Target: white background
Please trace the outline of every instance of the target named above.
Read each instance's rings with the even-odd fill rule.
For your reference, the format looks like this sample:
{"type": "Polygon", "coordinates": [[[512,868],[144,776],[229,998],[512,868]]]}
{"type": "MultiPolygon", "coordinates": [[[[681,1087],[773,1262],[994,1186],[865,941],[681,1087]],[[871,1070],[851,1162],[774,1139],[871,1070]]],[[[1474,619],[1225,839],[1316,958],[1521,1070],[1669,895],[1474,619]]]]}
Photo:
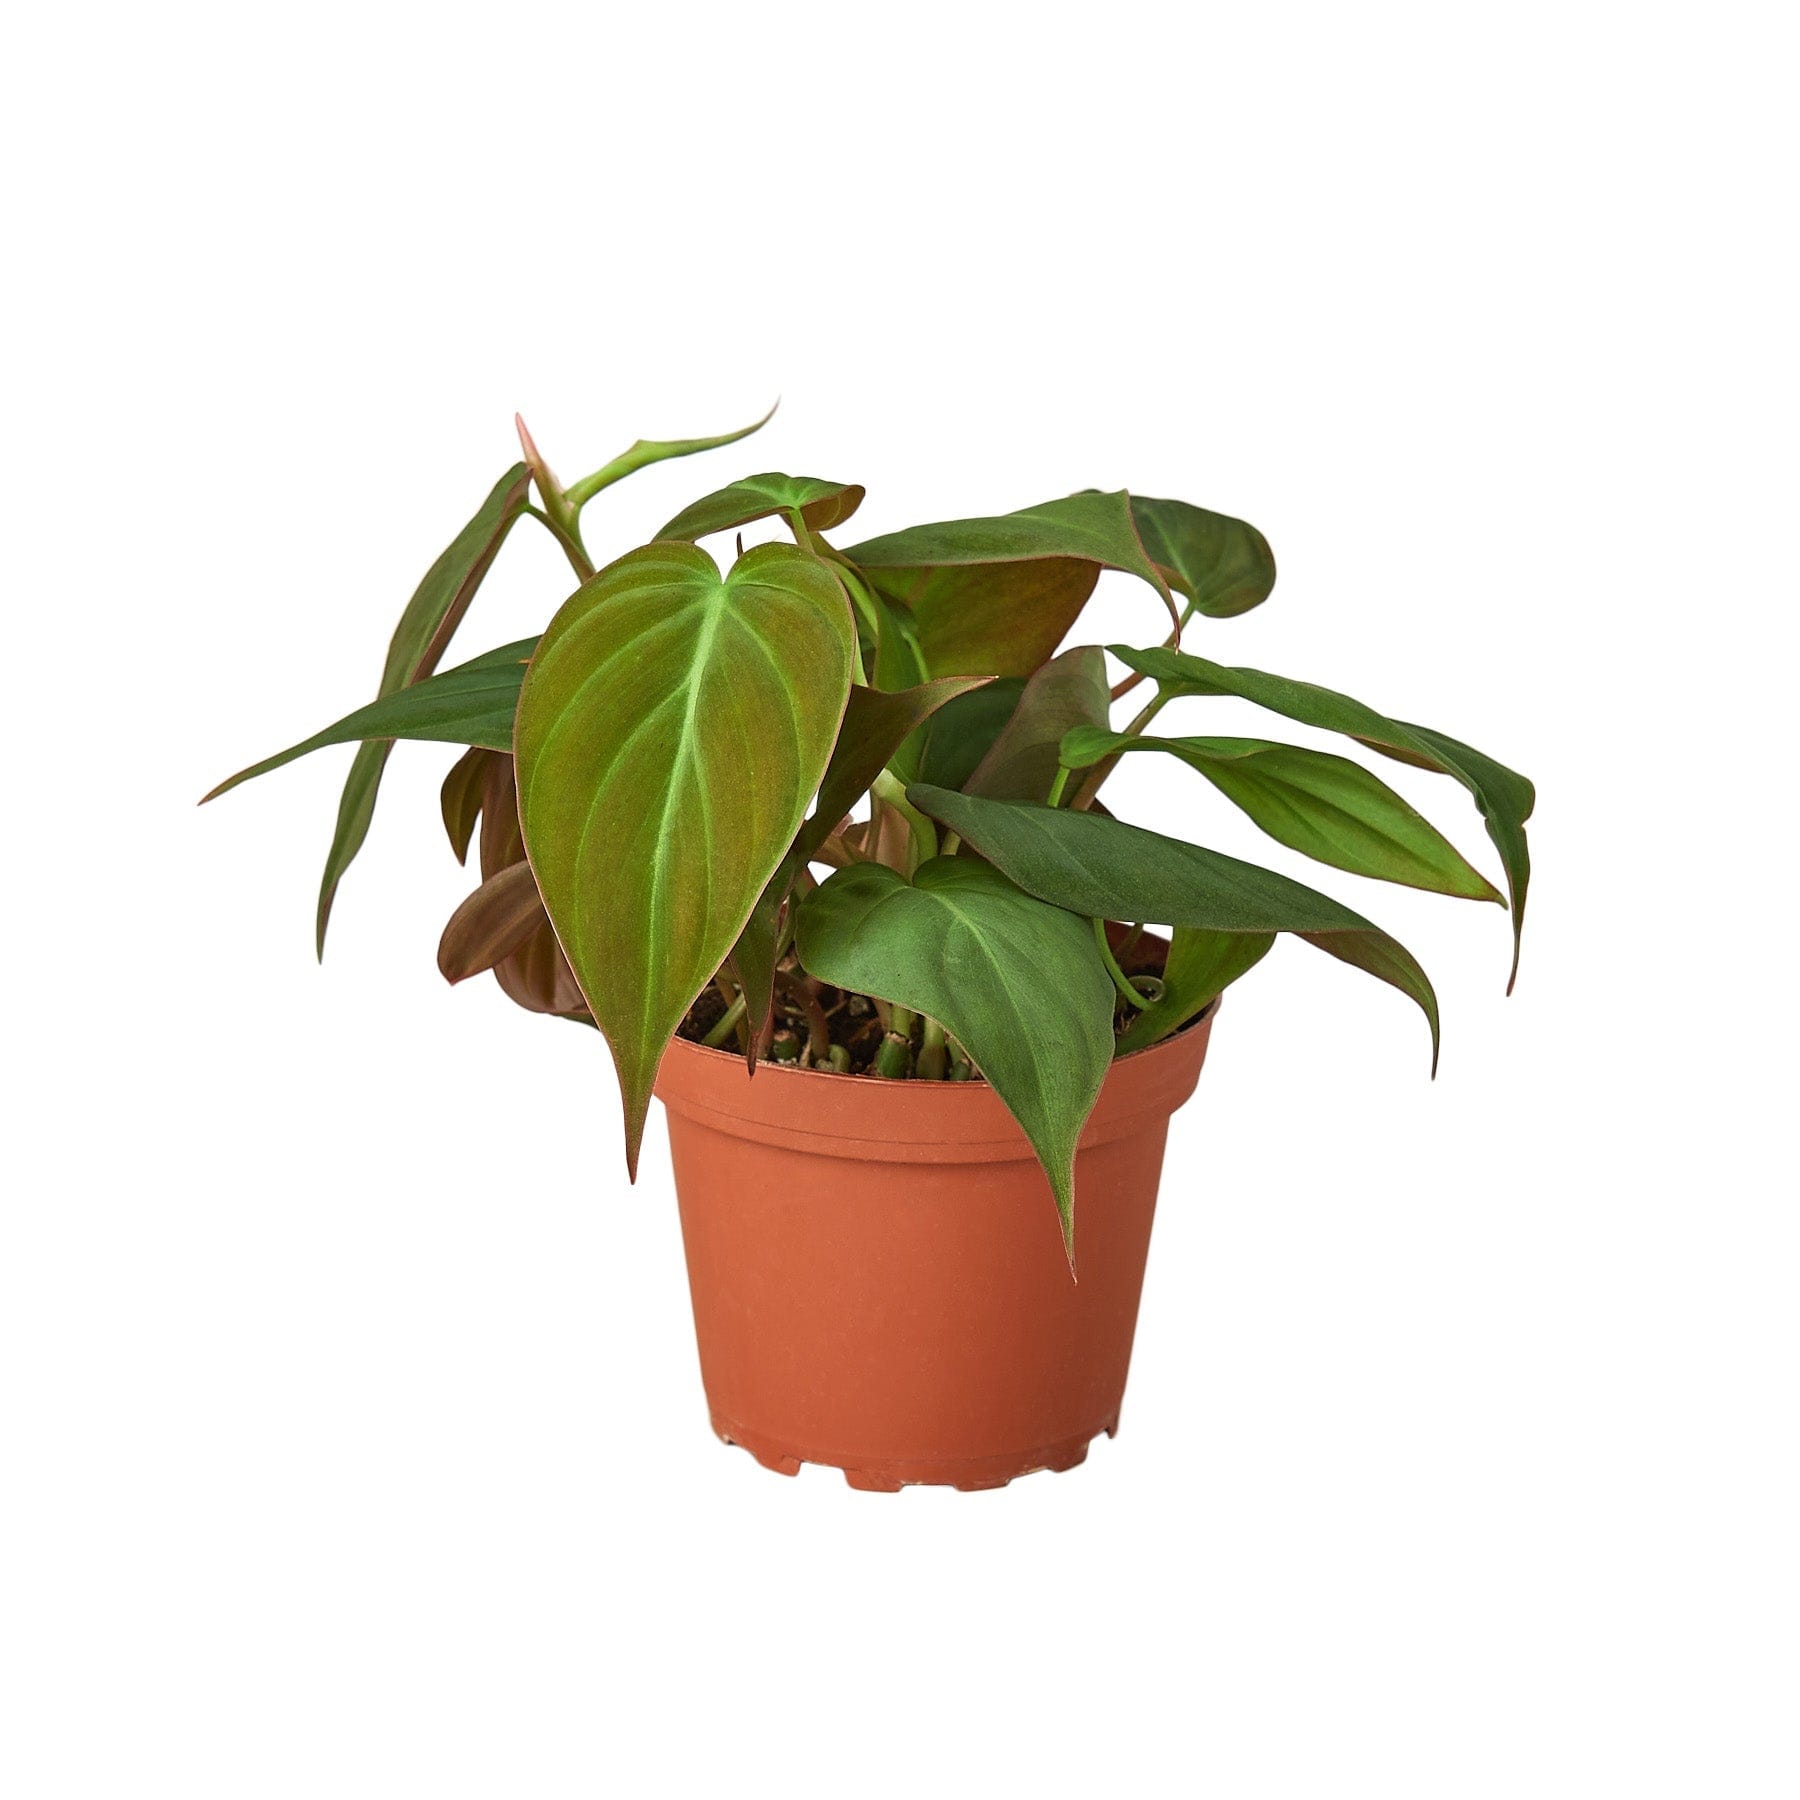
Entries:
{"type": "MultiPolygon", "coordinates": [[[[733,1792],[1781,1796],[1800,1790],[1792,1105],[1794,453],[1792,61],[1775,6],[401,8],[39,8],[9,42],[6,411],[10,644],[8,1171],[0,1267],[0,1785],[9,1796],[565,1795],[733,1792]],[[515,407],[567,479],[647,437],[719,431],[783,405],[760,439],[639,476],[589,509],[590,545],[616,554],[702,491],[765,467],[867,483],[866,533],[1121,483],[1248,516],[1271,535],[1283,572],[1267,608],[1196,636],[1205,653],[1326,682],[1475,742],[1538,779],[1537,876],[1515,998],[1499,911],[1326,878],[1421,953],[1446,1008],[1442,1078],[1405,1001],[1301,946],[1284,946],[1228,999],[1199,1094],[1175,1125],[1123,1434],[1076,1472],[985,1495],[860,1496],[822,1469],[784,1482],[707,1433],[660,1125],[631,1192],[601,1045],[435,974],[437,929],[467,887],[435,820],[446,749],[402,745],[317,969],[312,903],[347,751],[315,758],[196,813],[208,785],[369,697],[394,618],[420,572],[511,458],[515,407]]],[[[1184,771],[1136,760],[1116,783],[1123,811],[1298,870],[1184,771]]],[[[463,629],[467,654],[538,629],[565,587],[549,542],[519,534],[463,629]]],[[[1460,790],[1383,768],[1492,868],[1460,790]]],[[[1143,590],[1108,581],[1091,636],[1156,632],[1143,590]]]]}

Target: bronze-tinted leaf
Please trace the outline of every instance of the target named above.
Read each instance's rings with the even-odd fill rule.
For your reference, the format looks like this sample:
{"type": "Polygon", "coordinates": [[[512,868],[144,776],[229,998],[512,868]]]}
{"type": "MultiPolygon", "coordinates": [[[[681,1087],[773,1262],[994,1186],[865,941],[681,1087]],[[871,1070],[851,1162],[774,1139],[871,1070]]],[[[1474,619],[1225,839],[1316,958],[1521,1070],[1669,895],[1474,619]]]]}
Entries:
{"type": "Polygon", "coordinates": [[[518,862],[485,880],[453,913],[441,937],[438,955],[439,971],[453,984],[490,969],[522,947],[534,931],[548,923],[528,862],[518,862]]]}
{"type": "Polygon", "coordinates": [[[520,697],[515,747],[524,838],[548,912],[614,1058],[624,1103],[628,1165],[634,1167],[655,1076],[667,1044],[695,997],[723,963],[792,842],[828,764],[851,688],[857,634],[845,590],[825,563],[794,546],[772,542],[750,549],[725,575],[704,551],[665,541],[631,552],[600,572],[564,604],[544,636],[520,697]]]}
{"type": "MultiPolygon", "coordinates": [[[[586,1017],[586,1004],[546,914],[540,924],[519,947],[494,966],[495,980],[510,999],[528,1011],[568,1017],[586,1017]]],[[[481,814],[480,865],[484,880],[527,862],[518,817],[513,757],[499,754],[488,767],[481,814]]]]}
{"type": "Polygon", "coordinates": [[[477,746],[467,751],[450,770],[441,788],[440,803],[446,833],[459,863],[466,863],[468,848],[480,815],[489,761],[502,753],[477,746]]]}
{"type": "Polygon", "coordinates": [[[911,609],[927,672],[1030,676],[1055,650],[1090,595],[1101,570],[1109,567],[1135,574],[1152,587],[1175,620],[1176,614],[1165,576],[1147,552],[1136,530],[1128,494],[1081,493],[1004,515],[924,525],[861,543],[845,552],[879,591],[911,609]]]}
{"type": "Polygon", "coordinates": [[[1104,653],[1096,646],[1081,646],[1068,651],[1044,664],[1030,679],[1007,721],[977,766],[960,785],[963,791],[997,799],[1045,801],[1060,771],[1060,747],[1066,735],[1079,727],[1106,730],[1110,699],[1104,653]]]}

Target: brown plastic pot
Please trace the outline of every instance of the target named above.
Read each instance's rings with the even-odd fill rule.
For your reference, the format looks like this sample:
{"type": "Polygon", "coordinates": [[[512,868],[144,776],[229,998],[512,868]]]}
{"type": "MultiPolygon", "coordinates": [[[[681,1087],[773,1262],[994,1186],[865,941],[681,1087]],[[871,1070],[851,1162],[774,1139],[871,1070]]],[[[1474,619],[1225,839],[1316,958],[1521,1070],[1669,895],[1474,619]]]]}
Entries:
{"type": "Polygon", "coordinates": [[[1114,1064],[1079,1142],[1076,1168],[1078,1281],[1071,1279],[1047,1182],[1019,1126],[986,1084],[891,1081],[765,1065],[751,1079],[740,1056],[675,1039],[656,1083],[666,1111],[702,1371],[714,1432],[783,1474],[807,1461],[841,1468],[852,1487],[888,1491],[914,1482],[990,1489],[1036,1469],[1064,1470],[1082,1461],[1095,1434],[1117,1432],[1170,1115],[1193,1093],[1210,1037],[1211,1012],[1190,1029],[1114,1064]]]}

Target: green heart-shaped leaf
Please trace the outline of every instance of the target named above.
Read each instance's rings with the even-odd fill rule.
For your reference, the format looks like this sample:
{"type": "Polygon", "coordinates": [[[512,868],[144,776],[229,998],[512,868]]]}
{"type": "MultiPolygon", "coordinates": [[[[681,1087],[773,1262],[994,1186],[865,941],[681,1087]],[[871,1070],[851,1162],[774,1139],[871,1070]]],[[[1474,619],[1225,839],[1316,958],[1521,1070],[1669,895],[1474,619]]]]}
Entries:
{"type": "MultiPolygon", "coordinates": [[[[526,508],[531,473],[519,462],[500,479],[481,506],[426,573],[404,611],[390,643],[378,693],[383,698],[432,674],[507,534],[526,508]]],[[[347,777],[321,885],[316,916],[316,947],[320,957],[337,886],[366,839],[391,743],[372,740],[359,749],[347,777]]]]}
{"type": "Polygon", "coordinates": [[[1162,994],[1146,1008],[1135,1013],[1117,1039],[1116,1054],[1125,1055],[1160,1042],[1202,1011],[1229,985],[1261,960],[1274,943],[1274,933],[1232,933],[1176,927],[1161,974],[1162,994]]]}
{"type": "Polygon", "coordinates": [[[910,883],[885,865],[861,864],[835,873],[801,903],[798,927],[799,958],[810,973],[847,991],[870,994],[938,1020],[957,1038],[1024,1130],[1049,1178],[1068,1251],[1073,1259],[1073,1159],[1079,1132],[1099,1093],[1112,1057],[1113,988],[1084,919],[1032,898],[990,866],[968,859],[939,857],[921,864],[910,883]]]}
{"type": "Polygon", "coordinates": [[[926,668],[933,674],[968,673],[1027,676],[1051,656],[1085,604],[1102,568],[1118,568],[1146,580],[1176,617],[1165,578],[1137,534],[1128,494],[1081,493],[1006,515],[925,525],[867,541],[845,552],[878,591],[911,610],[926,668]]]}
{"type": "Polygon", "coordinates": [[[689,541],[775,515],[798,511],[809,530],[829,530],[851,517],[866,494],[862,486],[768,472],[740,480],[691,504],[655,534],[659,540],[689,541]]]}
{"type": "Polygon", "coordinates": [[[1274,839],[1323,863],[1355,873],[1454,896],[1502,903],[1500,895],[1426,819],[1376,776],[1349,759],[1301,747],[1255,739],[1135,736],[1084,726],[1071,730],[1061,745],[1062,762],[1077,769],[1126,752],[1148,750],[1170,753],[1202,774],[1274,839]]]}
{"type": "Polygon", "coordinates": [[[514,715],[527,663],[537,640],[529,639],[489,652],[468,663],[403,688],[356,711],[321,732],[226,779],[204,797],[206,802],[238,785],[318,749],[342,743],[379,741],[384,750],[395,739],[448,742],[497,749],[510,749],[514,715]]]}
{"type": "Polygon", "coordinates": [[[1307,725],[1343,733],[1395,759],[1452,776],[1473,794],[1508,880],[1513,928],[1513,955],[1508,990],[1516,978],[1530,867],[1529,851],[1524,826],[1535,804],[1535,791],[1530,780],[1453,738],[1387,717],[1363,703],[1333,690],[1248,668],[1223,666],[1179,651],[1112,646],[1112,653],[1128,666],[1156,681],[1164,694],[1237,696],[1307,725]]]}
{"type": "Polygon", "coordinates": [[[754,1070],[760,1034],[772,1010],[774,974],[779,950],[782,910],[797,878],[824,841],[874,781],[904,740],[947,703],[982,687],[984,677],[949,677],[893,693],[862,687],[852,688],[834,749],[811,814],[762,893],[732,952],[732,961],[747,997],[750,1066],[754,1070]]]}
{"type": "Polygon", "coordinates": [[[1040,899],[1092,918],[1149,922],[1238,934],[1287,931],[1399,988],[1418,1004],[1430,1025],[1435,1073],[1439,1030],[1437,1001],[1428,977],[1402,944],[1332,898],[1266,869],[1095,813],[984,799],[919,784],[907,789],[911,803],[955,832],[1019,886],[1040,899]]]}
{"type": "Polygon", "coordinates": [[[1171,586],[1189,601],[1189,609],[1213,617],[1230,617],[1250,610],[1268,597],[1277,578],[1273,554],[1261,532],[1247,522],[1182,502],[1131,496],[1132,513],[1147,552],[1166,573],[1171,586]]]}
{"type": "Polygon", "coordinates": [[[997,799],[1046,800],[1059,770],[1059,753],[1065,739],[1079,728],[1105,730],[1111,702],[1103,652],[1096,646],[1082,646],[1055,657],[1033,673],[1013,711],[980,762],[962,783],[935,783],[962,787],[963,791],[997,799]]]}
{"type": "Polygon", "coordinates": [[[775,543],[752,548],[723,578],[712,558],[690,545],[659,543],[631,552],[584,583],[555,616],[527,673],[518,708],[515,748],[524,839],[550,918],[616,1062],[624,1103],[628,1163],[634,1172],[645,1116],[662,1053],[691,1002],[728,955],[795,835],[830,758],[851,686],[856,631],[843,588],[824,563],[795,547],[775,543]]]}

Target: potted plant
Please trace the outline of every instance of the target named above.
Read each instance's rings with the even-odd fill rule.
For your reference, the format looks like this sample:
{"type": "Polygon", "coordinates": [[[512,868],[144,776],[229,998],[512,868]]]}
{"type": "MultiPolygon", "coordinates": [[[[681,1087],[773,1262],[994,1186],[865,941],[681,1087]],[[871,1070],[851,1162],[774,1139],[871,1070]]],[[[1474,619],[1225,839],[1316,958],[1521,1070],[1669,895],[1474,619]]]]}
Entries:
{"type": "Polygon", "coordinates": [[[599,1027],[617,1068],[632,1175],[653,1091],[665,1100],[705,1385],[716,1431],[781,1471],[821,1461],[870,1489],[927,1481],[979,1488],[1080,1461],[1093,1435],[1117,1426],[1169,1115],[1194,1089],[1220,994],[1286,933],[1377,976],[1422,1009],[1436,1056],[1439,1011],[1428,977],[1401,943],[1338,901],[1277,873],[1111,816],[1097,796],[1121,757],[1151,752],[1180,759],[1278,841],[1337,869],[1511,908],[1514,971],[1527,887],[1531,783],[1466,745],[1325,688],[1207,659],[1188,629],[1259,605],[1276,579],[1268,543],[1250,524],[1181,502],[1090,490],[1009,514],[931,524],[839,547],[861,486],[765,473],[706,494],[644,544],[597,568],[583,541],[586,504],[632,470],[743,438],[639,443],[591,476],[563,486],[519,425],[523,453],[423,578],[395,631],[376,701],[215,788],[215,794],[324,745],[357,743],[318,900],[319,950],[338,884],[365,837],[392,742],[419,738],[466,746],[442,787],[443,822],[459,859],[479,836],[480,883],[443,929],[439,965],[452,982],[489,970],[520,1006],[599,1027]],[[1230,695],[1463,784],[1499,853],[1507,899],[1374,771],[1345,757],[1272,740],[1153,731],[1173,702],[1230,695]],[[526,518],[560,544],[577,582],[542,634],[439,671],[448,646],[503,541],[526,518]],[[1112,686],[1100,646],[1059,649],[1104,569],[1135,575],[1160,622],[1152,648],[1109,647],[1124,675],[1112,686]],[[742,528],[778,520],[788,538],[743,548],[742,528]],[[740,534],[724,567],[699,545],[740,534]]]}

